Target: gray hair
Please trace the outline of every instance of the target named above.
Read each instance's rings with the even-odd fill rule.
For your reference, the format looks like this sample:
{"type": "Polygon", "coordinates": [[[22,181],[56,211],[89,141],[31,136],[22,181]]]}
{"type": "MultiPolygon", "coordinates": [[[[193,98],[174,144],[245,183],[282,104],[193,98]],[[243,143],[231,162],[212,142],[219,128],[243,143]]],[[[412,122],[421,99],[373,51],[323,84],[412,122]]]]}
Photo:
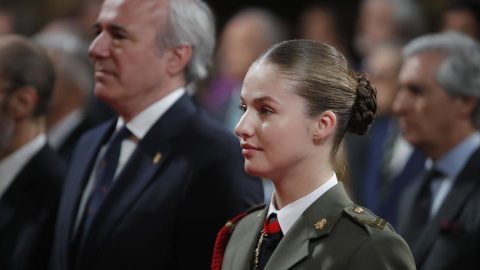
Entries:
{"type": "Polygon", "coordinates": [[[415,1],[407,0],[387,0],[392,5],[395,18],[400,28],[400,35],[403,35],[404,40],[408,40],[419,35],[424,33],[426,29],[426,23],[424,19],[423,15],[415,1]]]}
{"type": "Polygon", "coordinates": [[[170,11],[168,17],[166,35],[160,35],[160,44],[162,47],[167,46],[171,46],[183,44],[188,44],[192,46],[193,50],[192,56],[186,67],[185,74],[187,83],[193,82],[199,79],[205,78],[208,74],[208,69],[212,62],[212,57],[215,46],[215,26],[213,14],[205,2],[198,0],[169,0],[169,7],[170,11]]]}
{"type": "Polygon", "coordinates": [[[92,72],[87,55],[88,44],[76,35],[64,32],[55,32],[53,33],[41,33],[34,36],[33,39],[44,48],[48,50],[52,50],[59,53],[58,64],[58,69],[66,76],[69,82],[79,85],[87,97],[94,85],[93,81],[92,72]]]}
{"type": "MultiPolygon", "coordinates": [[[[466,35],[456,32],[448,32],[444,33],[424,35],[411,41],[403,50],[403,55],[404,59],[410,56],[421,53],[435,51],[445,53],[446,55],[439,67],[435,76],[438,83],[450,96],[463,97],[471,97],[480,98],[480,45],[475,41],[466,35]]],[[[472,116],[474,124],[478,127],[480,126],[480,102],[478,102],[472,116]]]]}
{"type": "Polygon", "coordinates": [[[35,88],[38,95],[38,101],[32,113],[34,118],[46,115],[51,103],[55,79],[55,74],[53,66],[46,52],[41,46],[22,36],[16,35],[0,35],[0,42],[1,46],[0,51],[0,76],[8,85],[7,94],[9,95],[21,87],[28,86],[35,88]]]}

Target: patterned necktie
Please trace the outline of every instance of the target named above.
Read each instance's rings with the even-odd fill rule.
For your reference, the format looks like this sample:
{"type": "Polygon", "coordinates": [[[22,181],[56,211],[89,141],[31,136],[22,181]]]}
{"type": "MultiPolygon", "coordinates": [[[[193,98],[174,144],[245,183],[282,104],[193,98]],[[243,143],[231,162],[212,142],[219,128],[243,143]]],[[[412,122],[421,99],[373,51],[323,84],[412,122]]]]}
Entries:
{"type": "Polygon", "coordinates": [[[263,270],[264,268],[283,236],[277,217],[277,213],[273,213],[264,221],[264,227],[261,233],[258,245],[256,251],[255,249],[254,268],[256,270],[263,270]]]}
{"type": "Polygon", "coordinates": [[[115,173],[118,165],[122,141],[132,134],[125,125],[117,132],[115,132],[108,142],[107,145],[105,154],[97,169],[93,190],[92,191],[87,205],[82,223],[77,233],[77,239],[88,230],[96,213],[112,184],[115,173]]]}

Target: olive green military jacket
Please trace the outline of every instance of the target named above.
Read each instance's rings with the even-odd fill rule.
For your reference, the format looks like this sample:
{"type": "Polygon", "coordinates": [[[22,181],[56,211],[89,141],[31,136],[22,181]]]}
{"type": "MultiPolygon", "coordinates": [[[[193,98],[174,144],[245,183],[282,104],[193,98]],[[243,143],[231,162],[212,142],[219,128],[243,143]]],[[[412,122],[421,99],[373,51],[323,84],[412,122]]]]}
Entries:
{"type": "MultiPolygon", "coordinates": [[[[263,270],[304,269],[332,269],[339,270],[343,269],[374,270],[388,269],[393,270],[405,270],[416,269],[413,257],[409,248],[406,243],[393,229],[386,221],[374,215],[367,209],[354,205],[346,193],[342,184],[338,183],[313,203],[299,218],[280,242],[263,270]]],[[[252,269],[254,252],[268,210],[268,206],[250,213],[232,227],[232,234],[226,248],[222,265],[222,270],[245,270],[252,269]]]]}

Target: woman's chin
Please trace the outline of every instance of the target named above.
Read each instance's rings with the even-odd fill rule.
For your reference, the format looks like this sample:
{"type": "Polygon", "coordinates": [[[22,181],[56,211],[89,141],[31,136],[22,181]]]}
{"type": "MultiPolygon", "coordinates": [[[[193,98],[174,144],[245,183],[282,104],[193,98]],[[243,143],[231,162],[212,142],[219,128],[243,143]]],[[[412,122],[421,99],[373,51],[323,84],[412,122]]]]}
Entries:
{"type": "Polygon", "coordinates": [[[247,164],[245,164],[245,169],[246,173],[252,176],[263,177],[263,174],[261,169],[255,166],[251,166],[247,164]]]}

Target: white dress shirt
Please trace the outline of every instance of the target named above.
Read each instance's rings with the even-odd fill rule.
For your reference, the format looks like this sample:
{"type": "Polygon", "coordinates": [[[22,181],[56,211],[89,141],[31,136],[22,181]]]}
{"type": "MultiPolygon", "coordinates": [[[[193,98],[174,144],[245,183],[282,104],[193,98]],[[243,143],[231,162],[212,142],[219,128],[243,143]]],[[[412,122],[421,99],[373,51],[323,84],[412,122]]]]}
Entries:
{"type": "Polygon", "coordinates": [[[2,160],[0,162],[0,199],[8,188],[16,177],[27,163],[46,145],[47,141],[46,135],[45,133],[41,133],[32,140],[22,147],[2,160]]]}
{"type": "Polygon", "coordinates": [[[315,190],[307,195],[291,203],[284,207],[280,210],[277,209],[274,202],[275,194],[275,190],[272,196],[267,217],[272,213],[277,213],[277,219],[279,223],[282,233],[285,235],[305,210],[311,205],[326,192],[338,183],[338,181],[335,172],[330,179],[315,190]]]}
{"type": "Polygon", "coordinates": [[[396,139],[393,148],[392,157],[389,165],[390,171],[390,175],[391,175],[390,179],[393,179],[401,173],[407,164],[411,156],[414,151],[414,147],[404,139],[404,137],[400,134],[396,139]]]}
{"type": "Polygon", "coordinates": [[[452,149],[445,155],[441,157],[434,165],[431,159],[427,159],[426,164],[426,169],[428,170],[433,166],[444,175],[442,177],[438,177],[432,180],[430,187],[433,195],[430,212],[430,218],[436,214],[451,190],[458,176],[464,168],[470,158],[480,146],[480,132],[476,131],[463,141],[452,149]]]}
{"type": "MultiPolygon", "coordinates": [[[[130,121],[126,125],[135,138],[123,139],[119,160],[113,181],[114,183],[116,181],[116,177],[121,171],[135,149],[138,141],[142,140],[150,129],[160,118],[171,107],[185,94],[185,88],[181,87],[148,107],[136,116],[130,121]]],[[[99,164],[103,158],[106,150],[105,144],[100,150],[95,162],[94,168],[90,175],[87,185],[83,193],[81,202],[77,214],[74,232],[75,235],[83,215],[87,203],[94,186],[95,177],[99,164]]],[[[119,117],[116,125],[117,129],[121,128],[125,123],[122,117],[119,117]]]]}

